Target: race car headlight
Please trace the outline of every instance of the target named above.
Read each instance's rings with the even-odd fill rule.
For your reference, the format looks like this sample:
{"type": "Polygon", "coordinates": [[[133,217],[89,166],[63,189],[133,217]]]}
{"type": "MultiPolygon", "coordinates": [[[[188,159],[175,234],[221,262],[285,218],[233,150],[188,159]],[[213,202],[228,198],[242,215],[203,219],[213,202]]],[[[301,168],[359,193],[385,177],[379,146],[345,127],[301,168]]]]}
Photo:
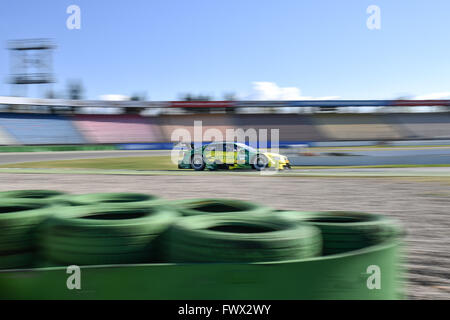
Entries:
{"type": "Polygon", "coordinates": [[[277,155],[273,155],[272,158],[273,160],[278,161],[284,160],[283,159],[281,156],[277,155]]]}

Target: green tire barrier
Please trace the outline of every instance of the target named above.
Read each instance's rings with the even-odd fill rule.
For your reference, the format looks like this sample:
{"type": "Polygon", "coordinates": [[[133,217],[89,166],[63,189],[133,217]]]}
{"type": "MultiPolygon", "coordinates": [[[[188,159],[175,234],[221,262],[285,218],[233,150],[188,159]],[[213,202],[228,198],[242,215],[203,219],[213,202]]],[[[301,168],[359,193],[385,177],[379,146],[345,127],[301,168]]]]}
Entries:
{"type": "Polygon", "coordinates": [[[57,203],[69,205],[86,205],[102,203],[130,203],[146,201],[157,200],[159,199],[156,196],[152,195],[136,193],[90,193],[92,194],[71,195],[67,195],[61,196],[55,199],[57,203]]]}
{"type": "Polygon", "coordinates": [[[60,196],[66,193],[52,190],[14,190],[12,191],[6,191],[0,192],[0,199],[8,198],[21,199],[25,199],[48,200],[49,202],[53,199],[52,198],[60,196]]]}
{"type": "Polygon", "coordinates": [[[317,212],[275,211],[251,202],[221,199],[195,199],[166,202],[147,195],[126,193],[107,193],[71,196],[48,190],[21,190],[0,193],[0,299],[241,299],[346,299],[403,299],[400,237],[403,233],[393,220],[372,214],[352,212],[317,212]],[[66,266],[75,264],[82,267],[81,280],[83,294],[78,290],[68,290],[66,266]],[[377,266],[382,272],[380,289],[368,289],[369,267],[377,266]],[[145,264],[148,262],[165,262],[157,264],[145,264]]]}
{"type": "Polygon", "coordinates": [[[0,201],[0,269],[21,267],[28,266],[32,261],[32,256],[36,248],[36,240],[37,230],[40,224],[48,218],[52,212],[50,207],[48,207],[46,203],[27,199],[14,199],[2,198],[0,201]]]}
{"type": "Polygon", "coordinates": [[[317,227],[321,230],[323,239],[323,254],[325,255],[341,253],[356,250],[376,244],[388,239],[399,235],[401,231],[396,225],[394,221],[385,217],[379,215],[357,212],[331,211],[325,212],[279,211],[277,214],[287,219],[301,223],[308,223],[317,227]]]}
{"type": "Polygon", "coordinates": [[[1,234],[9,232],[16,233],[22,233],[22,230],[40,223],[48,217],[50,213],[48,204],[41,202],[36,202],[32,200],[12,199],[0,199],[0,226],[1,234]]]}
{"type": "Polygon", "coordinates": [[[178,215],[176,211],[165,205],[151,201],[135,203],[136,204],[126,203],[104,204],[77,206],[62,206],[56,207],[62,211],[53,216],[43,225],[39,240],[43,257],[50,261],[66,264],[76,264],[80,265],[122,263],[133,263],[157,260],[159,253],[158,237],[174,222],[178,215]]]}
{"type": "Polygon", "coordinates": [[[187,199],[185,200],[180,200],[171,202],[183,216],[203,215],[207,214],[226,213],[240,214],[244,215],[249,214],[260,214],[272,212],[272,209],[261,205],[246,201],[225,199],[187,199]]]}
{"type": "Polygon", "coordinates": [[[163,247],[169,261],[174,262],[247,262],[292,260],[316,256],[320,255],[322,245],[320,230],[314,226],[302,225],[293,222],[268,215],[235,215],[231,214],[221,215],[200,215],[181,218],[172,226],[163,240],[163,247]]]}

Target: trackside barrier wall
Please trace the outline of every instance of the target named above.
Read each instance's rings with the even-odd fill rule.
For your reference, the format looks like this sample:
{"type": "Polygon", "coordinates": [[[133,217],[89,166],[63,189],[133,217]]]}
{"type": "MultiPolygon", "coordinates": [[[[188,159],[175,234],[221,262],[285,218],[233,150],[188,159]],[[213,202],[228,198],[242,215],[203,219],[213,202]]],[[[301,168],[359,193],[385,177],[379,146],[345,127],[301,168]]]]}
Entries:
{"type": "Polygon", "coordinates": [[[69,118],[59,115],[37,114],[2,113],[1,113],[0,116],[0,127],[16,140],[19,144],[78,144],[86,142],[75,128],[69,118]]]}
{"type": "MultiPolygon", "coordinates": [[[[178,143],[172,143],[166,142],[168,143],[132,143],[116,144],[116,148],[120,150],[170,150],[174,148],[178,143]]],[[[287,148],[295,144],[301,144],[309,146],[314,146],[314,142],[302,141],[279,141],[278,144],[272,144],[271,141],[267,141],[267,143],[263,145],[258,143],[258,147],[265,148],[277,147],[282,148],[287,148]]],[[[203,141],[202,145],[208,145],[212,141],[203,141]]]]}

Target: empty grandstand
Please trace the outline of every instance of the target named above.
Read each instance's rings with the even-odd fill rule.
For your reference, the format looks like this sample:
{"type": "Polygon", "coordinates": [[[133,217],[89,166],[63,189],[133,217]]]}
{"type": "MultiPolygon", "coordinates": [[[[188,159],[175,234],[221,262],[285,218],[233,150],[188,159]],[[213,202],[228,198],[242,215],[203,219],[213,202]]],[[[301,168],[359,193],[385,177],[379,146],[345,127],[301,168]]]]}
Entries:
{"type": "Polygon", "coordinates": [[[58,115],[40,114],[3,113],[0,116],[0,126],[8,135],[14,139],[17,144],[33,145],[34,144],[79,144],[86,143],[79,131],[74,126],[72,121],[67,117],[58,115]]]}
{"type": "Polygon", "coordinates": [[[314,116],[313,120],[318,131],[329,140],[335,140],[339,141],[344,140],[385,140],[400,139],[404,138],[399,133],[396,126],[392,125],[386,120],[384,115],[370,114],[318,114],[314,116]]]}
{"type": "Polygon", "coordinates": [[[165,139],[161,136],[160,127],[156,122],[155,117],[144,117],[137,115],[73,115],[72,120],[74,125],[89,143],[114,143],[137,142],[160,142],[165,139]]]}
{"type": "Polygon", "coordinates": [[[0,97],[1,110],[0,115],[0,145],[38,145],[83,144],[148,143],[174,143],[172,135],[175,129],[186,129],[194,138],[194,121],[202,121],[202,137],[204,141],[214,141],[214,132],[219,133],[225,138],[227,129],[240,128],[246,130],[250,128],[271,130],[279,128],[279,140],[283,143],[333,141],[375,141],[441,139],[450,139],[450,113],[444,110],[450,106],[449,100],[406,101],[384,100],[372,100],[272,101],[195,101],[191,102],[99,101],[47,99],[38,99],[11,97],[0,97]],[[335,106],[344,109],[350,106],[373,107],[384,112],[375,111],[355,113],[345,112],[326,113],[322,112],[296,113],[276,113],[277,108],[294,107],[299,108],[311,108],[335,106]],[[123,110],[123,114],[80,114],[76,111],[88,107],[98,107],[117,108],[123,110]],[[385,112],[387,108],[402,110],[407,106],[438,106],[442,112],[385,112]],[[48,108],[46,113],[32,112],[36,106],[48,108]],[[153,115],[143,116],[148,109],[160,110],[153,115]],[[65,106],[65,114],[53,114],[65,106]],[[270,113],[251,112],[264,108],[270,113]],[[18,108],[26,113],[9,111],[18,108]],[[204,132],[210,133],[209,137],[203,137],[204,132]],[[246,109],[245,113],[240,112],[241,107],[246,109]]]}

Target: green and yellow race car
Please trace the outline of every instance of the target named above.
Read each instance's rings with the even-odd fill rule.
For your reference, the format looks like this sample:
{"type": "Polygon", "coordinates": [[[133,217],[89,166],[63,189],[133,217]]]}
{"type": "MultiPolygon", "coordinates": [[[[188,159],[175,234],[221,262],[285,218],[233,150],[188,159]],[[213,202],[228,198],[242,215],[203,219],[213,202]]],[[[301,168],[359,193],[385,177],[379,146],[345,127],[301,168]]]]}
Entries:
{"type": "Polygon", "coordinates": [[[267,152],[263,152],[259,150],[241,143],[235,142],[215,142],[196,148],[190,147],[184,151],[178,163],[178,169],[192,169],[199,171],[206,169],[213,170],[221,169],[250,168],[260,171],[267,168],[282,170],[291,168],[290,163],[287,157],[276,153],[267,152]]]}

